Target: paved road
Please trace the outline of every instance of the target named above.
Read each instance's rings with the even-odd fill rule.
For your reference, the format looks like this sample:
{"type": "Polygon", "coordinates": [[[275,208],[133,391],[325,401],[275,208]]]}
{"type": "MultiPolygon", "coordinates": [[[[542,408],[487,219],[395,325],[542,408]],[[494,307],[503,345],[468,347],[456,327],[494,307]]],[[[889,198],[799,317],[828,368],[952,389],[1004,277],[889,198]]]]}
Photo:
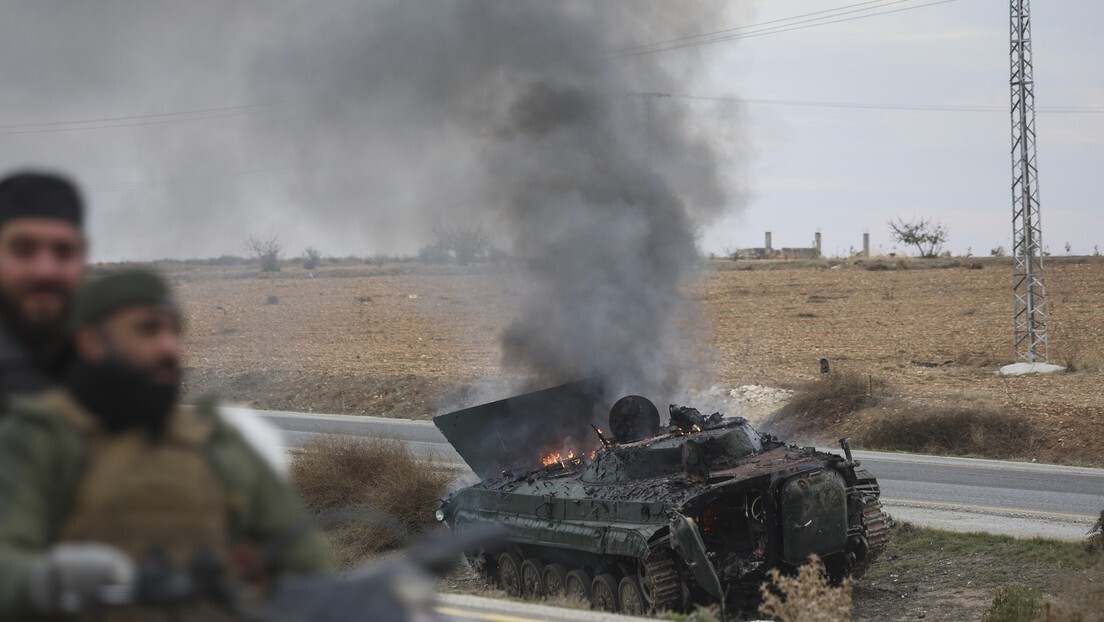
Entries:
{"type": "Polygon", "coordinates": [[[583,610],[568,609],[520,602],[464,595],[440,594],[435,612],[445,620],[476,620],[492,622],[533,622],[544,621],[567,622],[629,622],[650,620],[654,622],[654,618],[641,618],[583,610]]]}
{"type": "MultiPolygon", "coordinates": [[[[1104,506],[1104,469],[1059,466],[1028,463],[856,451],[853,456],[877,477],[882,487],[885,506],[896,518],[934,527],[963,531],[981,531],[1018,536],[1039,536],[1073,540],[1082,539],[1104,506]]],[[[444,463],[461,465],[462,461],[430,422],[369,417],[276,412],[261,412],[263,416],[284,431],[289,446],[299,446],[317,434],[338,433],[402,440],[416,455],[444,463]]]]}

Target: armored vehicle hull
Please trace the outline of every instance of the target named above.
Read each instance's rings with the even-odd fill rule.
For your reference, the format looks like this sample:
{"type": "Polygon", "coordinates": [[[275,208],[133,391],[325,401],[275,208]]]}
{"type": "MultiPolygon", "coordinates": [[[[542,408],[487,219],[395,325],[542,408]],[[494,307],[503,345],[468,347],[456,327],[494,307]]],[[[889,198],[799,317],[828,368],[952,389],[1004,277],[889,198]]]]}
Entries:
{"type": "MultiPolygon", "coordinates": [[[[617,442],[598,433],[599,446],[592,452],[544,457],[544,466],[515,473],[505,472],[453,493],[436,515],[455,532],[462,533],[492,525],[506,527],[507,541],[496,547],[472,552],[469,559],[509,594],[535,598],[560,592],[590,601],[598,608],[637,614],[660,610],[686,610],[697,604],[747,598],[769,568],[792,569],[818,554],[833,578],[860,575],[884,547],[889,533],[875,478],[848,457],[789,445],[755,431],[741,418],[703,417],[693,409],[671,406],[671,423],[660,431],[641,426],[646,436],[617,442]]],[[[611,429],[642,429],[613,419],[611,429]]],[[[438,424],[449,435],[447,414],[438,424]]]]}

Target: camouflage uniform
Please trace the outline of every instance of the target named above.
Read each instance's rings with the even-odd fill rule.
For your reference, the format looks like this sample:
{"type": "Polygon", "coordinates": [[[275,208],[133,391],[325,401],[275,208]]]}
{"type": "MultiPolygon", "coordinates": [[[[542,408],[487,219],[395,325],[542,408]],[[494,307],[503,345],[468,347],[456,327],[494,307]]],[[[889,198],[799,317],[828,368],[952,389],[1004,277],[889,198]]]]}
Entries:
{"type": "MultiPolygon", "coordinates": [[[[153,441],[143,429],[109,435],[65,390],[57,389],[18,403],[10,415],[0,423],[0,620],[33,620],[25,588],[32,560],[57,542],[96,541],[116,546],[139,562],[154,549],[164,553],[176,564],[185,564],[197,551],[212,552],[231,564],[244,557],[264,560],[264,570],[271,574],[316,572],[331,569],[331,556],[319,533],[309,526],[309,519],[292,490],[268,466],[233,427],[220,420],[213,408],[177,409],[170,418],[163,438],[153,441]]],[[[135,616],[112,615],[95,619],[130,619],[135,616]]]]}

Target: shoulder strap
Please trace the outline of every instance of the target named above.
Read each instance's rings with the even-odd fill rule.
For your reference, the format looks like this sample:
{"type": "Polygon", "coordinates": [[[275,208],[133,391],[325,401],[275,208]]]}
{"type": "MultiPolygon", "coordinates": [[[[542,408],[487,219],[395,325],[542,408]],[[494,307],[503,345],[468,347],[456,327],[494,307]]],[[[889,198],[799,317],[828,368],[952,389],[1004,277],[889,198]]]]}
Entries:
{"type": "Polygon", "coordinates": [[[34,416],[41,416],[65,423],[84,435],[90,435],[97,432],[101,429],[95,418],[76,402],[69,392],[62,389],[52,389],[33,397],[17,399],[15,411],[34,416]]]}

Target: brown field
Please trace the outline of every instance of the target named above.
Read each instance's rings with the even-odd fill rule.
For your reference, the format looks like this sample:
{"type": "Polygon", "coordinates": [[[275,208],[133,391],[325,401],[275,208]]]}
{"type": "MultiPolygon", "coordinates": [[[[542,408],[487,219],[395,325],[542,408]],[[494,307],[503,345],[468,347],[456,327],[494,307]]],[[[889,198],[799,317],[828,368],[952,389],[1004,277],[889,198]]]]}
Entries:
{"type": "MultiPolygon", "coordinates": [[[[900,406],[989,408],[1029,418],[1047,438],[1025,458],[1098,464],[1104,457],[1104,264],[1099,258],[1057,259],[1049,264],[1051,361],[1071,365],[1073,373],[1006,379],[993,374],[998,366],[1011,361],[1011,270],[1008,260],[986,260],[886,262],[873,271],[859,262],[735,262],[709,261],[686,291],[695,338],[681,358],[696,362],[685,381],[694,388],[731,387],[753,383],[792,388],[817,378],[819,357],[828,357],[835,368],[868,376],[900,406]]],[[[498,336],[517,311],[526,283],[507,266],[428,267],[406,262],[376,266],[344,261],[326,263],[311,273],[291,264],[276,274],[259,275],[255,267],[163,266],[176,282],[186,308],[190,339],[189,386],[191,393],[215,391],[227,398],[265,408],[426,418],[441,408],[470,404],[476,395],[503,395],[518,373],[501,367],[498,336]]],[[[842,427],[867,425],[860,417],[842,427]]],[[[850,431],[826,431],[825,439],[850,431]]]]}

